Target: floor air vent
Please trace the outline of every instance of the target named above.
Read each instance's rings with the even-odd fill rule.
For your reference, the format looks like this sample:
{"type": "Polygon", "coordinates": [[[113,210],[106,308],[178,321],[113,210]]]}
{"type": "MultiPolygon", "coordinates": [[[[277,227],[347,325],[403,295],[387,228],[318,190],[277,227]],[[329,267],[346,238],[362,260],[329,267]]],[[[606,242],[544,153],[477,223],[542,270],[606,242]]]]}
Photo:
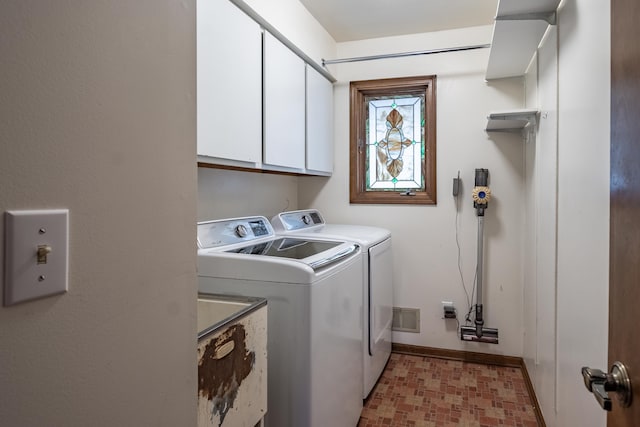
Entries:
{"type": "Polygon", "coordinates": [[[420,313],[419,309],[409,308],[393,307],[393,315],[392,330],[394,331],[409,332],[420,333],[420,313]]]}

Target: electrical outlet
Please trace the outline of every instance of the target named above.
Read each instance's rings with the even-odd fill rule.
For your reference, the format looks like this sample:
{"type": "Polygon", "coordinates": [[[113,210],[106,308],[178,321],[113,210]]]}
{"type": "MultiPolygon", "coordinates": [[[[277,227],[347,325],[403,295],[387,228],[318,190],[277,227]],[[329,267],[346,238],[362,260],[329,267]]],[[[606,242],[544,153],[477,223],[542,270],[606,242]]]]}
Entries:
{"type": "Polygon", "coordinates": [[[457,315],[455,307],[452,301],[442,301],[443,311],[443,317],[446,319],[456,319],[457,315]]]}

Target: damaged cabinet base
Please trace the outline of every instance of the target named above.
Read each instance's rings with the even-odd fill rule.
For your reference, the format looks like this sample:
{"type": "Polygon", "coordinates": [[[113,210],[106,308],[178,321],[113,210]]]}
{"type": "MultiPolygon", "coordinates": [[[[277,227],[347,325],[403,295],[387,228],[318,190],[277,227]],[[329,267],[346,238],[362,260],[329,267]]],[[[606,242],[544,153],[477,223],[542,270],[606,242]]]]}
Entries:
{"type": "MultiPolygon", "coordinates": [[[[198,339],[198,426],[253,426],[260,424],[266,413],[267,407],[267,304],[219,326],[198,339]]],[[[221,301],[210,301],[215,304],[221,301]]]]}

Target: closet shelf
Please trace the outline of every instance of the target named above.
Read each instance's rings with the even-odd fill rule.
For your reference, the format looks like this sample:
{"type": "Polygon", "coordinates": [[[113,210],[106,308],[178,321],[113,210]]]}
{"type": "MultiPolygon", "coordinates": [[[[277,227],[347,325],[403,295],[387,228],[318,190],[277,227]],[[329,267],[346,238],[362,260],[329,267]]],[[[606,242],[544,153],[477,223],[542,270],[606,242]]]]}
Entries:
{"type": "Polygon", "coordinates": [[[516,110],[500,112],[491,112],[487,117],[487,125],[485,130],[488,132],[512,132],[519,131],[536,126],[539,110],[523,109],[521,110],[516,110]]]}
{"type": "Polygon", "coordinates": [[[549,25],[556,25],[556,10],[561,0],[500,0],[494,24],[491,48],[486,74],[486,80],[520,76],[524,75],[549,25]]]}

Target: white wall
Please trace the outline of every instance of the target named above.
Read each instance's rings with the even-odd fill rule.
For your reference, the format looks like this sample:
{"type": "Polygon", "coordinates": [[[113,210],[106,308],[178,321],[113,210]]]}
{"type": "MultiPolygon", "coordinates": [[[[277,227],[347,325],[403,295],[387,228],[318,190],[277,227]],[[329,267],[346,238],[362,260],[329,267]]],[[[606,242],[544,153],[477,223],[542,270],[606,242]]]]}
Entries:
{"type": "Polygon", "coordinates": [[[298,180],[296,176],[257,173],[206,168],[198,168],[198,221],[248,216],[262,215],[268,219],[285,210],[294,210],[298,208],[298,180]]]}
{"type": "MultiPolygon", "coordinates": [[[[336,42],[298,0],[244,0],[248,5],[270,24],[307,55],[320,65],[323,59],[330,59],[335,57],[336,42]]],[[[330,72],[334,71],[329,67],[330,72]]]]}
{"type": "Polygon", "coordinates": [[[607,369],[609,202],[610,61],[610,2],[567,0],[559,10],[559,26],[551,28],[538,52],[537,68],[528,76],[528,94],[531,87],[538,88],[528,100],[529,105],[540,109],[542,116],[537,138],[527,151],[527,226],[524,234],[532,235],[535,241],[526,243],[524,250],[532,255],[525,258],[525,336],[524,357],[548,426],[606,426],[606,414],[584,387],[579,371],[583,365],[607,369]],[[535,300],[535,308],[530,311],[528,295],[535,300]]]}
{"type": "Polygon", "coordinates": [[[579,373],[582,366],[590,366],[607,369],[608,312],[609,202],[610,98],[610,2],[598,0],[566,0],[559,14],[559,72],[558,76],[559,98],[558,203],[557,350],[558,354],[557,371],[557,426],[605,426],[605,415],[592,395],[586,391],[579,373]]]}
{"type": "MultiPolygon", "coordinates": [[[[522,355],[522,294],[521,241],[523,222],[523,144],[519,136],[506,134],[488,135],[484,132],[487,112],[524,107],[524,85],[522,79],[510,79],[487,84],[484,79],[489,50],[482,50],[343,64],[338,65],[335,74],[339,81],[334,85],[335,125],[335,171],[330,180],[312,177],[300,178],[299,201],[300,207],[316,207],[324,213],[328,222],[375,225],[390,229],[394,240],[395,305],[421,309],[421,330],[420,334],[394,333],[394,342],[426,346],[513,355],[522,355]],[[349,81],[437,74],[437,206],[349,205],[349,81]],[[488,168],[494,198],[487,212],[485,223],[485,298],[486,326],[500,329],[500,344],[463,343],[457,336],[455,322],[442,320],[441,300],[454,300],[460,317],[464,319],[467,303],[458,271],[455,235],[456,213],[455,201],[451,195],[452,178],[460,171],[463,182],[458,223],[465,282],[470,295],[475,270],[477,221],[471,198],[475,168],[488,168]]],[[[362,41],[338,44],[338,57],[348,57],[486,43],[491,39],[491,26],[362,41]]]]}
{"type": "MultiPolygon", "coordinates": [[[[537,312],[538,308],[537,295],[537,231],[537,216],[539,208],[537,201],[539,173],[536,167],[537,153],[537,148],[541,143],[537,125],[534,129],[536,134],[528,134],[524,146],[525,152],[524,171],[524,197],[523,262],[523,352],[522,356],[526,364],[529,375],[533,380],[536,376],[537,358],[537,312]]],[[[538,65],[537,58],[535,55],[525,76],[526,100],[526,108],[537,109],[539,104],[537,93],[538,65]]],[[[555,187],[552,193],[556,193],[555,187]]]]}
{"type": "MultiPolygon", "coordinates": [[[[196,178],[195,155],[195,0],[109,1],[68,0],[55,2],[39,1],[2,2],[0,8],[0,147],[0,213],[10,209],[66,208],[70,210],[69,293],[0,309],[0,388],[0,425],[15,426],[104,426],[129,425],[179,426],[196,425],[196,284],[195,263],[196,178]]],[[[0,240],[4,240],[4,228],[0,225],[0,240]]]]}
{"type": "Polygon", "coordinates": [[[558,118],[558,32],[556,26],[550,26],[541,44],[537,55],[527,75],[527,107],[540,110],[539,121],[536,134],[531,136],[526,144],[526,209],[524,273],[523,279],[524,291],[523,307],[525,314],[524,332],[525,342],[523,353],[527,368],[537,393],[537,397],[549,426],[555,426],[556,384],[556,297],[557,289],[556,278],[557,246],[558,118]]]}

